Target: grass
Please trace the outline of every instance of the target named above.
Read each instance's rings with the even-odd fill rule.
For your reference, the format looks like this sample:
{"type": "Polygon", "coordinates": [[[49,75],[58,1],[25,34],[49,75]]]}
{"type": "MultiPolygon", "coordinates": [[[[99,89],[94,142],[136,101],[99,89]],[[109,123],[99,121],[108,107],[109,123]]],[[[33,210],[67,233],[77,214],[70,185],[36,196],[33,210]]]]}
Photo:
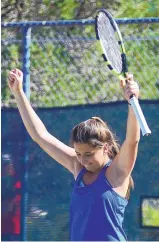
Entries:
{"type": "Polygon", "coordinates": [[[142,214],[143,220],[143,226],[148,226],[159,227],[159,208],[157,209],[154,208],[148,205],[146,205],[142,208],[142,212],[143,216],[142,214]]]}

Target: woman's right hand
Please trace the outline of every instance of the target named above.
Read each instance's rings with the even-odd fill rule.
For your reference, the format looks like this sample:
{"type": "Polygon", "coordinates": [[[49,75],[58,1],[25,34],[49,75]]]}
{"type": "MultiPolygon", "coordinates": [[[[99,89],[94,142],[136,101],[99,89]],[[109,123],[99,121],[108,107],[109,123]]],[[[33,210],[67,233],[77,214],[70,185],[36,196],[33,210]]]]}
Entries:
{"type": "Polygon", "coordinates": [[[14,93],[12,94],[16,94],[20,93],[23,89],[23,75],[22,71],[21,71],[18,69],[14,69],[10,71],[9,74],[8,79],[9,77],[9,83],[8,83],[10,90],[14,93]]]}

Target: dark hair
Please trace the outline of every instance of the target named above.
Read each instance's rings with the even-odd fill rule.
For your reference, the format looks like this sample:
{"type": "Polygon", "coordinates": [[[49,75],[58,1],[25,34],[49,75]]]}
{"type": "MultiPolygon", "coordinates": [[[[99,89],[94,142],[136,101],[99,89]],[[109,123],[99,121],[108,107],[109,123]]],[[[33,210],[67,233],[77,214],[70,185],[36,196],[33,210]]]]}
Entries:
{"type": "MultiPolygon", "coordinates": [[[[110,159],[114,159],[115,157],[119,152],[120,146],[118,142],[116,137],[108,126],[101,118],[97,117],[93,117],[89,119],[80,123],[73,128],[71,134],[71,138],[70,142],[72,147],[74,143],[86,143],[94,147],[102,147],[106,142],[108,145],[108,155],[110,159]]],[[[134,188],[134,184],[131,175],[128,190],[126,196],[127,200],[129,198],[130,194],[130,188],[134,188]]]]}

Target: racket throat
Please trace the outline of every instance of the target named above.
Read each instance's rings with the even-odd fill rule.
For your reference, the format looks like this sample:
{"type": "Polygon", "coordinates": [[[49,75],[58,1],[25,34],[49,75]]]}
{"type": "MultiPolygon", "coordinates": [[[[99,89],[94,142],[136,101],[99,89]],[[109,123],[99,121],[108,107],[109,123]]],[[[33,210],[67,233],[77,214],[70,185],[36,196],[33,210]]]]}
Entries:
{"type": "Polygon", "coordinates": [[[122,71],[125,75],[126,71],[127,73],[128,71],[127,61],[125,53],[123,53],[121,54],[122,62],[122,71]]]}

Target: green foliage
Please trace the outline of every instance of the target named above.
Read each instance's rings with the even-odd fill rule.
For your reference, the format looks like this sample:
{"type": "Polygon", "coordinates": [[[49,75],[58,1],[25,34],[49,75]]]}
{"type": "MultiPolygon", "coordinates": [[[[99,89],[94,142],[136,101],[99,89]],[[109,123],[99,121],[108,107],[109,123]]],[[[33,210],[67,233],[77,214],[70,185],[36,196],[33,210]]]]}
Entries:
{"type": "Polygon", "coordinates": [[[32,1],[28,0],[24,1],[18,0],[17,1],[13,0],[5,0],[3,1],[2,2],[2,20],[3,22],[18,21],[44,20],[75,19],[92,18],[94,17],[97,10],[97,9],[101,8],[114,9],[112,10],[117,9],[119,5],[119,1],[117,0],[109,0],[105,1],[101,0],[92,0],[88,1],[74,0],[48,0],[38,1],[34,0],[32,1]]]}
{"type": "MultiPolygon", "coordinates": [[[[95,40],[95,33],[94,26],[78,26],[77,25],[64,27],[60,26],[48,27],[40,27],[32,28],[31,61],[31,101],[34,106],[64,106],[68,105],[110,101],[123,99],[119,84],[116,79],[110,74],[101,57],[101,51],[95,40]]],[[[89,2],[74,0],[69,0],[51,1],[46,0],[37,3],[28,1],[22,4],[18,3],[18,9],[22,20],[30,19],[30,15],[36,20],[63,19],[74,19],[90,17],[94,18],[97,9],[105,7],[116,17],[141,17],[156,16],[159,14],[156,0],[152,1],[145,1],[133,0],[127,1],[123,0],[119,2],[115,0],[113,2],[109,1],[93,1],[89,2]]],[[[154,99],[159,98],[158,88],[155,86],[158,81],[157,59],[159,42],[158,41],[158,24],[135,24],[119,26],[124,37],[129,66],[129,71],[133,73],[141,88],[141,98],[146,99],[154,99]]],[[[9,70],[16,67],[22,68],[22,60],[21,58],[23,51],[21,43],[21,36],[18,30],[2,29],[2,40],[11,40],[9,44],[2,45],[2,104],[6,106],[11,105],[16,106],[15,102],[7,86],[7,76],[9,70]]],[[[9,15],[5,11],[8,2],[14,8],[15,0],[11,2],[7,0],[3,2],[2,10],[4,10],[5,20],[10,20],[9,15]]]]}
{"type": "Polygon", "coordinates": [[[130,1],[121,0],[120,3],[120,7],[116,13],[116,17],[121,18],[133,18],[150,17],[158,17],[159,15],[159,13],[158,0],[151,0],[147,1],[141,0],[128,0],[130,1]]]}
{"type": "Polygon", "coordinates": [[[156,207],[156,209],[148,205],[145,205],[143,208],[143,225],[146,226],[150,226],[159,227],[159,208],[157,209],[156,207]]]}
{"type": "MultiPolygon", "coordinates": [[[[13,99],[12,95],[8,87],[8,75],[9,71],[15,68],[16,67],[21,69],[22,67],[22,63],[20,63],[20,46],[15,43],[13,43],[9,44],[3,45],[2,52],[1,51],[2,59],[2,66],[1,68],[2,72],[1,76],[2,90],[1,95],[2,93],[2,100],[5,100],[5,106],[10,105],[10,102],[15,102],[11,99],[13,99]]],[[[4,35],[5,37],[5,32],[4,35]]],[[[6,37],[7,39],[7,36],[6,37]]],[[[3,103],[2,104],[3,106],[3,103]]]]}
{"type": "Polygon", "coordinates": [[[159,98],[158,88],[155,88],[158,74],[157,67],[158,66],[157,61],[158,63],[156,56],[157,55],[156,51],[156,47],[159,46],[159,42],[157,40],[158,36],[159,38],[158,31],[158,25],[154,24],[152,24],[151,28],[149,25],[145,24],[139,24],[137,25],[135,24],[130,26],[127,34],[131,37],[128,38],[134,38],[134,41],[125,41],[127,55],[129,63],[129,68],[130,72],[134,73],[136,80],[138,80],[140,87],[144,87],[141,90],[141,97],[143,98],[147,96],[148,98],[153,99],[154,99],[154,95],[155,96],[159,98]]]}
{"type": "Polygon", "coordinates": [[[59,6],[58,6],[61,11],[60,16],[61,14],[61,19],[73,19],[71,18],[75,15],[77,7],[79,7],[79,3],[77,1],[71,0],[67,0],[63,1],[60,2],[59,0],[59,6]]]}

